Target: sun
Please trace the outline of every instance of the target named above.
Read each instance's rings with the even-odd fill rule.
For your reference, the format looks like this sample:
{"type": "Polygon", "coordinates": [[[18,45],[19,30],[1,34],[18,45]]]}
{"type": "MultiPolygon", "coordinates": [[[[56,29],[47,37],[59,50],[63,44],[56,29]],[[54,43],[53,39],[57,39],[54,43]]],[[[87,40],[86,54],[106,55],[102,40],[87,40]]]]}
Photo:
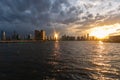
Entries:
{"type": "Polygon", "coordinates": [[[109,37],[107,36],[118,34],[120,35],[119,31],[120,29],[120,24],[116,23],[116,24],[109,25],[99,26],[92,28],[88,31],[90,36],[93,36],[99,39],[104,39],[109,37]]]}
{"type": "Polygon", "coordinates": [[[104,30],[98,29],[99,30],[92,31],[90,34],[90,36],[95,36],[97,38],[102,39],[106,38],[109,34],[108,32],[104,30]]]}
{"type": "MultiPolygon", "coordinates": [[[[89,36],[93,36],[99,39],[105,39],[106,38],[113,33],[115,33],[117,31],[118,27],[113,27],[115,28],[108,26],[103,26],[105,27],[100,27],[94,28],[91,30],[89,34],[91,35],[89,36]]],[[[119,28],[120,28],[120,27],[119,26],[119,28]]]]}
{"type": "Polygon", "coordinates": [[[59,38],[58,33],[55,32],[54,35],[54,39],[57,40],[58,40],[58,36],[59,38]]]}

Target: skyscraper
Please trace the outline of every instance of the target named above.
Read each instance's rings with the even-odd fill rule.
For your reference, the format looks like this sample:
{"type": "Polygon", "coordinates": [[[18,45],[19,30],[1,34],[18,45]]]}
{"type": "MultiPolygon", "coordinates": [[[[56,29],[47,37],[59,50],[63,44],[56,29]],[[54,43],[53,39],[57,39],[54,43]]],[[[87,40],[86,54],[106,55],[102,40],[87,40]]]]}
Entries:
{"type": "Polygon", "coordinates": [[[32,34],[29,34],[27,37],[28,40],[32,40],[33,38],[32,39],[32,34]]]}
{"type": "Polygon", "coordinates": [[[40,40],[45,40],[46,38],[46,34],[44,30],[41,30],[40,33],[40,40]]]}
{"type": "Polygon", "coordinates": [[[20,40],[21,38],[19,34],[17,33],[15,32],[17,31],[14,31],[12,36],[12,40],[20,40]]]}
{"type": "Polygon", "coordinates": [[[40,30],[39,32],[39,30],[35,30],[35,40],[45,40],[46,38],[46,34],[44,30],[40,30]]]}
{"type": "Polygon", "coordinates": [[[88,41],[89,39],[89,34],[86,35],[87,39],[88,41]]]}
{"type": "Polygon", "coordinates": [[[6,33],[3,31],[1,31],[1,40],[6,40],[6,33]]]}

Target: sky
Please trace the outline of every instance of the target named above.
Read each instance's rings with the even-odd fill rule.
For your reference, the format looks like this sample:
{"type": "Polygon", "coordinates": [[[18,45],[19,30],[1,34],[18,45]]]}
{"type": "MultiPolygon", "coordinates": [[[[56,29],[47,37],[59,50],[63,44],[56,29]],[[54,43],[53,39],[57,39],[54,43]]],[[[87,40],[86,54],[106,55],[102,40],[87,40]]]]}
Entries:
{"type": "Polygon", "coordinates": [[[46,34],[53,34],[51,33],[55,30],[60,33],[58,34],[64,35],[62,34],[76,35],[80,35],[90,31],[90,30],[98,28],[113,29],[115,29],[115,32],[111,34],[119,34],[120,32],[120,0],[0,0],[0,30],[2,30],[6,32],[8,34],[12,34],[13,31],[17,31],[18,33],[23,35],[27,34],[34,33],[34,30],[39,30],[43,29],[44,30],[48,33],[46,34]]]}

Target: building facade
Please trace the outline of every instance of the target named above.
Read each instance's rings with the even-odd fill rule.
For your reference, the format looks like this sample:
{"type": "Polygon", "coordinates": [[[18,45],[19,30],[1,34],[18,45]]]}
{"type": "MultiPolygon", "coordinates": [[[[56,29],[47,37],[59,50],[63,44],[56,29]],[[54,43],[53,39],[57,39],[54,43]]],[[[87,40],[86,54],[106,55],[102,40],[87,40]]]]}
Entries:
{"type": "Polygon", "coordinates": [[[118,36],[109,36],[109,41],[116,42],[120,42],[120,35],[116,35],[118,36]]]}
{"type": "Polygon", "coordinates": [[[1,40],[6,40],[6,33],[3,31],[1,31],[1,40]]]}
{"type": "Polygon", "coordinates": [[[46,34],[44,30],[40,30],[39,32],[39,30],[35,30],[35,40],[46,40],[46,34]]]}

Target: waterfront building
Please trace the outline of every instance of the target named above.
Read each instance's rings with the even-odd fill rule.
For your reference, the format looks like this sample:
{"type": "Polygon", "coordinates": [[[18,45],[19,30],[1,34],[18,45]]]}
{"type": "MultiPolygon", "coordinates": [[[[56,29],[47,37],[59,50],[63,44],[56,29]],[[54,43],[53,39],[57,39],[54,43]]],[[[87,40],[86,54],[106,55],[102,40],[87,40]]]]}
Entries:
{"type": "Polygon", "coordinates": [[[29,34],[27,37],[28,40],[32,40],[33,39],[32,34],[29,34]]]}
{"type": "Polygon", "coordinates": [[[77,40],[80,41],[81,39],[80,35],[79,37],[78,35],[77,40]]]}
{"type": "Polygon", "coordinates": [[[6,33],[3,31],[1,31],[1,40],[6,40],[6,33]]]}
{"type": "Polygon", "coordinates": [[[109,41],[118,42],[120,42],[120,35],[115,35],[117,36],[109,36],[109,41]]]}
{"type": "Polygon", "coordinates": [[[46,38],[46,34],[44,30],[40,30],[39,32],[39,30],[35,30],[35,40],[45,40],[46,38]]]}
{"type": "Polygon", "coordinates": [[[65,41],[63,40],[68,41],[72,41],[76,40],[75,36],[72,36],[64,35],[61,37],[61,40],[65,41]]]}
{"type": "Polygon", "coordinates": [[[20,35],[15,32],[17,31],[14,31],[12,36],[12,40],[20,40],[21,39],[20,35]]]}
{"type": "Polygon", "coordinates": [[[89,34],[86,35],[87,40],[89,40],[89,34]]]}

